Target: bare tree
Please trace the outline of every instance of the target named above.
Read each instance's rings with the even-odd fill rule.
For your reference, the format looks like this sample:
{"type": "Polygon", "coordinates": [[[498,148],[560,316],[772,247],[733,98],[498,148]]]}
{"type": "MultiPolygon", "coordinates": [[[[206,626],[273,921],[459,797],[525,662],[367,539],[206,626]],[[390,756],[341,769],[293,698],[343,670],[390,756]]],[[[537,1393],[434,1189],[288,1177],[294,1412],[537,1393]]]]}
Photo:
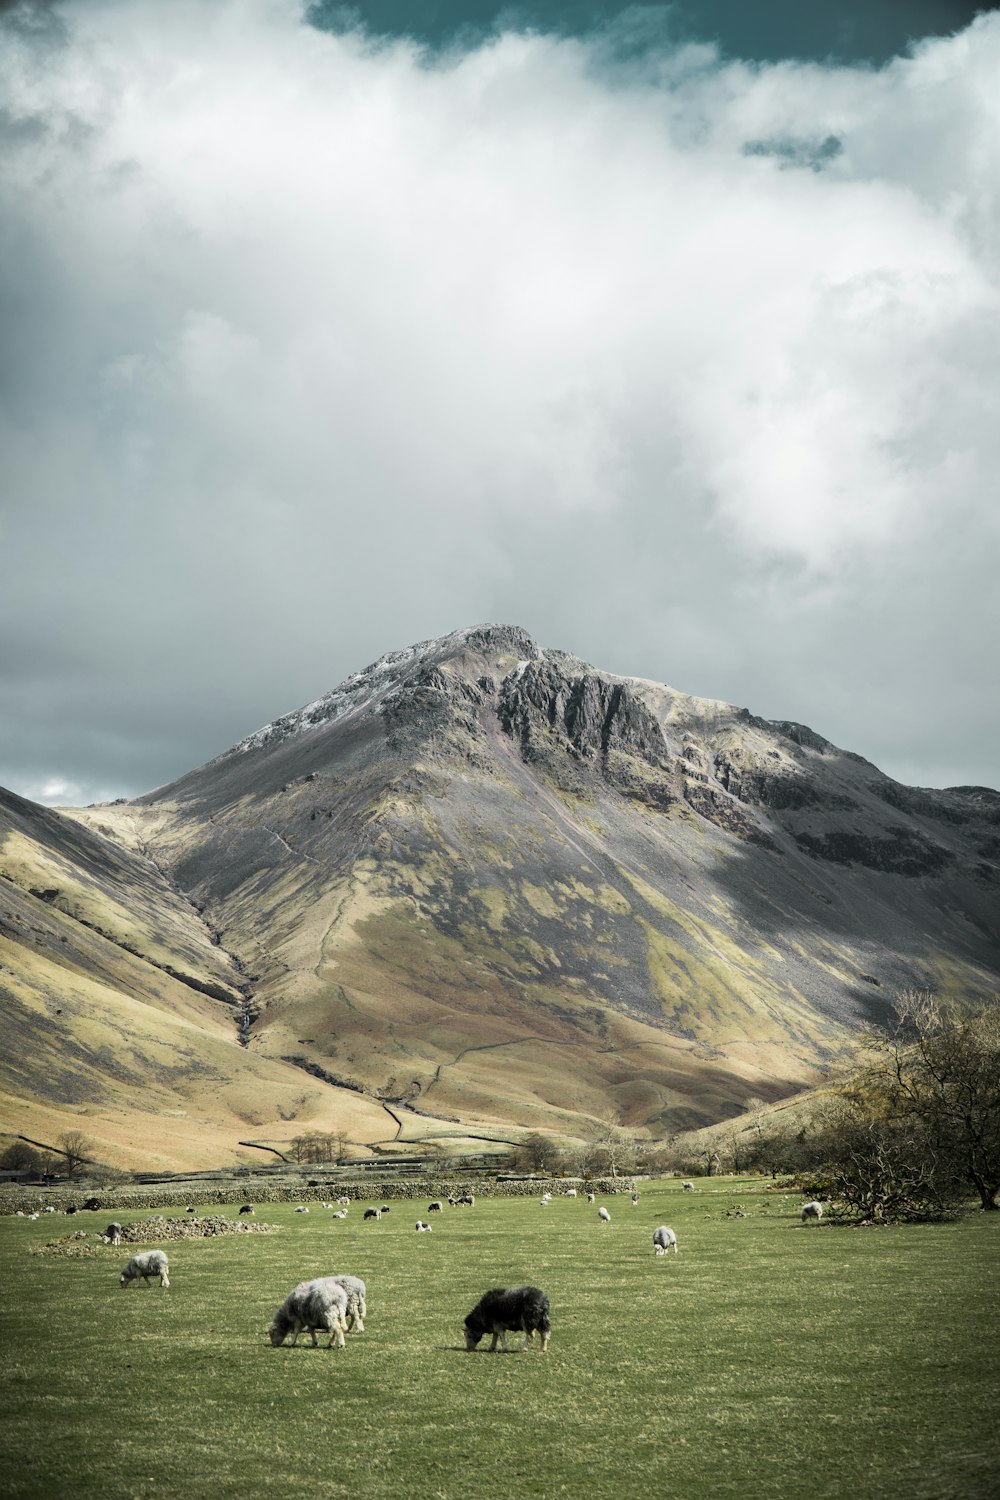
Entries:
{"type": "Polygon", "coordinates": [[[970,1009],[925,993],[903,992],[896,1004],[896,1024],[879,1047],[876,1069],[890,1114],[921,1123],[929,1147],[955,1174],[977,1193],[984,1211],[997,1211],[1000,1188],[1000,995],[992,1005],[970,1009]]]}
{"type": "Polygon", "coordinates": [[[68,1131],[59,1136],[58,1145],[65,1159],[66,1175],[72,1180],[83,1174],[83,1168],[91,1160],[92,1144],[80,1131],[68,1131]]]}
{"type": "Polygon", "coordinates": [[[535,1172],[542,1172],[548,1169],[556,1153],[555,1148],[550,1139],[540,1132],[532,1132],[521,1141],[515,1152],[515,1159],[520,1170],[535,1172]]]}

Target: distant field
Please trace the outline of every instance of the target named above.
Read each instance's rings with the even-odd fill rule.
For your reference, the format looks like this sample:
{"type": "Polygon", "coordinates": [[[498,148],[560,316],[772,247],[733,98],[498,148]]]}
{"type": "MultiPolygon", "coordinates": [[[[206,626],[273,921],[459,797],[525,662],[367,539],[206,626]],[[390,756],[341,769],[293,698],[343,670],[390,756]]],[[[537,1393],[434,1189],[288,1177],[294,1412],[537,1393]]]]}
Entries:
{"type": "Polygon", "coordinates": [[[55,1236],[104,1227],[108,1214],[0,1219],[3,1366],[0,1441],[8,1496],[85,1500],[364,1496],[440,1500],[516,1496],[692,1500],[802,1497],[869,1500],[995,1500],[1000,1470],[997,1393],[1000,1388],[1000,1216],[973,1216],[957,1224],[877,1230],[800,1225],[800,1196],[768,1193],[762,1184],[715,1179],[684,1195],[675,1181],[648,1186],[635,1210],[624,1195],[605,1198],[613,1223],[603,1228],[586,1200],[489,1200],[434,1216],[432,1235],[413,1232],[427,1202],[396,1202],[380,1223],[362,1223],[360,1202],[342,1224],[316,1206],[301,1216],[289,1205],[269,1205],[258,1217],[284,1226],[281,1234],[170,1243],[171,1288],[119,1290],[116,1274],[129,1252],[105,1247],[78,1258],[29,1252],[55,1236]],[[360,1274],[370,1287],[368,1328],[343,1350],[270,1348],[264,1331],[278,1303],[299,1279],[340,1270],[360,1274]],[[539,1284],[552,1298],[551,1352],[466,1355],[461,1321],[485,1288],[526,1282],[539,1284]],[[654,1258],[650,1232],[661,1222],[678,1231],[680,1254],[654,1258]],[[739,1204],[750,1217],[724,1217],[739,1204]]]}

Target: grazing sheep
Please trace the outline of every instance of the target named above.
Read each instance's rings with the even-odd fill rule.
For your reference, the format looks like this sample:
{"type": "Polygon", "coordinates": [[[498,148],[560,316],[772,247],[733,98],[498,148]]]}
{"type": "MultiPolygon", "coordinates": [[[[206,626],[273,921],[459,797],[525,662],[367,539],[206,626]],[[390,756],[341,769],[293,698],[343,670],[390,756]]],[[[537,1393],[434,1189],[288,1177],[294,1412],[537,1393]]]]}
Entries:
{"type": "Polygon", "coordinates": [[[551,1201],[550,1195],[546,1194],[543,1194],[539,1201],[540,1202],[540,1206],[545,1207],[549,1206],[551,1201]]]}
{"type": "Polygon", "coordinates": [[[602,1223],[611,1223],[611,1217],[609,1211],[602,1205],[598,1210],[598,1214],[599,1218],[602,1223]]]}
{"type": "Polygon", "coordinates": [[[683,1181],[681,1185],[683,1191],[688,1192],[694,1191],[694,1183],[691,1181],[683,1181]]]}
{"type": "Polygon", "coordinates": [[[639,1196],[637,1192],[633,1192],[631,1195],[631,1206],[637,1207],[639,1203],[639,1196]]]}
{"type": "Polygon", "coordinates": [[[193,1206],[189,1206],[185,1209],[187,1214],[195,1214],[197,1209],[193,1206]]]}
{"type": "Polygon", "coordinates": [[[364,1331],[364,1319],[367,1315],[367,1300],[366,1284],[361,1278],[350,1275],[337,1275],[326,1279],[339,1284],[343,1287],[347,1296],[347,1312],[346,1323],[348,1331],[354,1330],[360,1333],[364,1331]]]}
{"type": "Polygon", "coordinates": [[[675,1254],[679,1251],[676,1233],[669,1226],[661,1225],[654,1230],[653,1235],[654,1254],[663,1255],[672,1247],[675,1254]]]}
{"type": "Polygon", "coordinates": [[[541,1348],[543,1353],[547,1352],[550,1335],[549,1300],[540,1289],[530,1286],[516,1288],[494,1289],[487,1292],[466,1318],[464,1323],[467,1352],[473,1352],[486,1333],[493,1335],[489,1352],[496,1352],[498,1339],[502,1339],[504,1351],[508,1352],[507,1331],[525,1331],[524,1350],[530,1344],[536,1331],[541,1334],[541,1348]]]}
{"type": "Polygon", "coordinates": [[[44,1212],[49,1213],[56,1213],[54,1206],[47,1206],[44,1208],[44,1212]]]}
{"type": "Polygon", "coordinates": [[[333,1212],[332,1219],[343,1220],[348,1217],[348,1209],[342,1209],[333,1212]]]}
{"type": "Polygon", "coordinates": [[[428,1205],[427,1213],[434,1212],[443,1212],[443,1203],[439,1200],[435,1200],[428,1205]]]}
{"type": "Polygon", "coordinates": [[[348,1311],[348,1292],[337,1278],[321,1278],[299,1284],[286,1298],[277,1311],[268,1330],[271,1346],[277,1347],[283,1344],[288,1334],[292,1333],[291,1346],[295,1345],[300,1332],[309,1331],[314,1348],[318,1344],[317,1330],[329,1331],[331,1337],[327,1347],[345,1347],[345,1330],[348,1311]]]}
{"type": "Polygon", "coordinates": [[[390,1206],[386,1205],[382,1205],[380,1210],[383,1215],[391,1211],[390,1206]]]}
{"type": "Polygon", "coordinates": [[[367,1208],[365,1211],[363,1216],[364,1220],[380,1220],[382,1212],[381,1208],[367,1208]]]}
{"type": "Polygon", "coordinates": [[[254,1214],[254,1207],[250,1204],[245,1204],[240,1207],[239,1212],[240,1215],[254,1214]]]}
{"type": "Polygon", "coordinates": [[[347,1196],[342,1196],[337,1199],[338,1206],[346,1207],[350,1205],[350,1198],[347,1196]]]}
{"type": "Polygon", "coordinates": [[[450,1195],[447,1200],[448,1206],[452,1208],[458,1206],[458,1200],[450,1195]]]}
{"type": "Polygon", "coordinates": [[[432,1227],[429,1223],[419,1220],[418,1219],[415,1226],[416,1232],[432,1232],[432,1227]]]}
{"type": "Polygon", "coordinates": [[[566,1189],[565,1196],[574,1198],[577,1197],[577,1190],[574,1188],[566,1189]]]}
{"type": "Polygon", "coordinates": [[[466,1206],[473,1207],[475,1204],[475,1196],[471,1194],[465,1194],[459,1197],[458,1202],[459,1206],[466,1206]]]}
{"type": "Polygon", "coordinates": [[[295,1212],[298,1213],[309,1213],[309,1207],[300,1205],[296,1207],[295,1212]]]}
{"type": "Polygon", "coordinates": [[[818,1201],[814,1200],[803,1205],[801,1212],[801,1217],[803,1222],[812,1220],[817,1222],[821,1219],[823,1212],[822,1204],[818,1201]]]}
{"type": "Polygon", "coordinates": [[[159,1250],[138,1253],[132,1257],[121,1272],[120,1285],[125,1288],[134,1280],[141,1278],[144,1285],[148,1286],[150,1277],[157,1276],[162,1287],[169,1287],[168,1269],[169,1265],[167,1254],[159,1250]]]}
{"type": "Polygon", "coordinates": [[[120,1245],[123,1227],[120,1223],[112,1222],[107,1227],[105,1231],[105,1238],[114,1246],[120,1245]]]}
{"type": "Polygon", "coordinates": [[[589,1205],[593,1205],[596,1200],[596,1195],[592,1192],[587,1192],[587,1201],[589,1205]]]}

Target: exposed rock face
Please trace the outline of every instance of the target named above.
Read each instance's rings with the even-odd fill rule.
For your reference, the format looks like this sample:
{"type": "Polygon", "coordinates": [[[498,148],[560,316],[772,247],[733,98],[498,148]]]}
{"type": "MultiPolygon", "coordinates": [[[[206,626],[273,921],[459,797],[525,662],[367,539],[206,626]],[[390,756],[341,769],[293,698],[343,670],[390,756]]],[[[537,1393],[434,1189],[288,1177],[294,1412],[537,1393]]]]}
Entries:
{"type": "MultiPolygon", "coordinates": [[[[485,625],[389,654],[304,708],[274,721],[208,765],[133,803],[76,815],[110,836],[141,841],[146,863],[209,928],[241,1002],[250,1062],[266,1060],[347,1097],[403,1099],[429,1114],[585,1131],[608,1113],[656,1131],[731,1113],[748,1094],[780,1095],[811,1079],[845,1044],[858,1020],[879,1014],[899,985],[940,985],[982,995],[1000,980],[997,885],[1000,794],[972,787],[939,792],[902,787],[806,727],[601,671],[562,651],[543,650],[519,627],[485,625]]],[[[223,979],[195,964],[189,951],[156,956],[167,972],[195,977],[204,996],[223,979]]],[[[52,906],[47,867],[36,872],[37,905],[52,906]]]]}

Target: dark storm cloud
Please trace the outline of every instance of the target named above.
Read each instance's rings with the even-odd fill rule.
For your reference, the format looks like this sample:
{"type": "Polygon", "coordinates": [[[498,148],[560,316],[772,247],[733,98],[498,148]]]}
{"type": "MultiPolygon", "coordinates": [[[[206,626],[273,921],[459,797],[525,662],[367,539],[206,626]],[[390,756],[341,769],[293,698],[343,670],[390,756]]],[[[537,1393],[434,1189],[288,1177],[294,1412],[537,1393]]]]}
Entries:
{"type": "Polygon", "coordinates": [[[434,61],[410,43],[309,27],[286,0],[83,0],[56,8],[59,25],[9,27],[0,67],[4,151],[0,277],[6,335],[0,425],[5,472],[0,528],[0,780],[30,795],[68,801],[143,790],[180,773],[394,647],[484,619],[506,619],[602,665],[805,722],[906,779],[934,783],[996,781],[994,476],[997,470],[998,161],[987,101],[1000,63],[1000,25],[991,17],[881,68],[727,63],[706,45],[650,49],[640,65],[599,39],[510,34],[434,61]]]}
{"type": "Polygon", "coordinates": [[[411,36],[434,48],[467,45],[504,29],[529,29],[566,36],[581,36],[614,26],[620,40],[640,45],[698,42],[716,44],[724,57],[773,62],[788,59],[880,64],[905,51],[912,40],[959,31],[971,23],[977,14],[997,8],[971,0],[834,0],[773,0],[752,5],[743,0],[675,0],[668,4],[637,4],[630,0],[536,0],[523,4],[506,4],[491,0],[429,0],[417,6],[410,0],[364,0],[349,6],[334,0],[314,0],[307,12],[315,25],[338,30],[361,24],[377,35],[411,36]]]}

